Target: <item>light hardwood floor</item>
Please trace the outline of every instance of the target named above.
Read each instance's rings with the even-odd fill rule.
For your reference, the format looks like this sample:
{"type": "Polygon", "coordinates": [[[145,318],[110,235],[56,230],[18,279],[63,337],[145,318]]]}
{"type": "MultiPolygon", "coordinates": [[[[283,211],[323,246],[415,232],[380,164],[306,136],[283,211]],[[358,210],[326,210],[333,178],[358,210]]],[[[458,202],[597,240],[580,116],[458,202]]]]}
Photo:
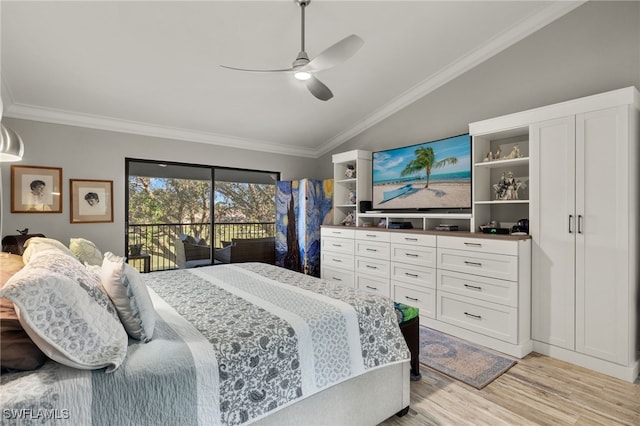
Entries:
{"type": "Polygon", "coordinates": [[[538,354],[533,353],[521,360],[507,372],[481,390],[471,387],[421,365],[422,380],[411,384],[411,407],[409,413],[401,418],[394,416],[383,422],[382,426],[479,425],[617,425],[640,425],[640,380],[632,384],[596,372],[538,354]]]}

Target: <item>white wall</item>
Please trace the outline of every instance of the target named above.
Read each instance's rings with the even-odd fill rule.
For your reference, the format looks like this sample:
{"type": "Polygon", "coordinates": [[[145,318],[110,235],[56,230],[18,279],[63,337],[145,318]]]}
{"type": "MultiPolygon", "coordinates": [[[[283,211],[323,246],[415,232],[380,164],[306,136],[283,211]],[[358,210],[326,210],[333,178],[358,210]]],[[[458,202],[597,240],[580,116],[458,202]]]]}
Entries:
{"type": "Polygon", "coordinates": [[[322,158],[322,174],[327,177],[332,175],[331,154],[355,149],[376,150],[429,141],[468,132],[468,123],[629,86],[640,87],[640,1],[628,2],[588,2],[561,18],[402,110],[355,137],[322,158]]]}
{"type": "Polygon", "coordinates": [[[316,177],[317,160],[229,148],[205,144],[171,140],[33,121],[5,118],[6,124],[21,136],[25,144],[25,154],[22,162],[13,164],[58,167],[63,169],[63,213],[10,214],[10,164],[2,163],[3,235],[17,234],[16,230],[28,227],[31,233],[41,233],[68,243],[70,237],[82,237],[93,241],[102,249],[124,255],[125,245],[124,237],[125,157],[242,168],[280,172],[282,180],[316,177]],[[114,223],[70,224],[69,179],[97,179],[114,181],[114,223]]]}

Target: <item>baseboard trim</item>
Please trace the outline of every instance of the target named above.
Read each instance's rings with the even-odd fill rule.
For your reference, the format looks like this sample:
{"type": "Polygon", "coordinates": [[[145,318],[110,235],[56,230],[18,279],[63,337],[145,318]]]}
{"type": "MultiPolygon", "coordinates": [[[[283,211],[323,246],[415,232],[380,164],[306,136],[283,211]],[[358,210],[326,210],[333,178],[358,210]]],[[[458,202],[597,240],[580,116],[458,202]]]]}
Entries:
{"type": "Polygon", "coordinates": [[[564,361],[632,383],[638,379],[640,370],[640,360],[636,360],[631,366],[624,366],[565,349],[561,348],[537,341],[533,341],[533,351],[554,358],[564,361]]]}

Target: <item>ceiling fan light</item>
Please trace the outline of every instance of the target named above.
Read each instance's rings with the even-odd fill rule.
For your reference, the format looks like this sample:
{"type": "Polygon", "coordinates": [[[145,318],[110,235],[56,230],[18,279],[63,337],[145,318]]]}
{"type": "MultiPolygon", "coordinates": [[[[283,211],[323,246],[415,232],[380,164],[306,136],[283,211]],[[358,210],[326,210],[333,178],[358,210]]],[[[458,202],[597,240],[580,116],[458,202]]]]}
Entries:
{"type": "Polygon", "coordinates": [[[299,71],[294,73],[294,75],[296,79],[303,81],[308,80],[311,78],[311,74],[308,72],[303,71],[299,71]]]}

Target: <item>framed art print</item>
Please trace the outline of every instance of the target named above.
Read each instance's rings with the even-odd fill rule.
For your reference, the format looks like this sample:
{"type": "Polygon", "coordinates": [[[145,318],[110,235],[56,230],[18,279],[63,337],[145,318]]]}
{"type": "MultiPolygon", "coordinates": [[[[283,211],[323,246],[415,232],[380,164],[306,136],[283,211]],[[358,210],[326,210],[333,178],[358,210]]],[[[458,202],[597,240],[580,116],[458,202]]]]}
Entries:
{"type": "Polygon", "coordinates": [[[113,222],[113,181],[107,180],[88,180],[70,179],[70,202],[71,206],[70,219],[70,223],[84,223],[113,222]]]}
{"type": "Polygon", "coordinates": [[[11,165],[11,213],[62,213],[62,168],[34,166],[11,165]]]}

